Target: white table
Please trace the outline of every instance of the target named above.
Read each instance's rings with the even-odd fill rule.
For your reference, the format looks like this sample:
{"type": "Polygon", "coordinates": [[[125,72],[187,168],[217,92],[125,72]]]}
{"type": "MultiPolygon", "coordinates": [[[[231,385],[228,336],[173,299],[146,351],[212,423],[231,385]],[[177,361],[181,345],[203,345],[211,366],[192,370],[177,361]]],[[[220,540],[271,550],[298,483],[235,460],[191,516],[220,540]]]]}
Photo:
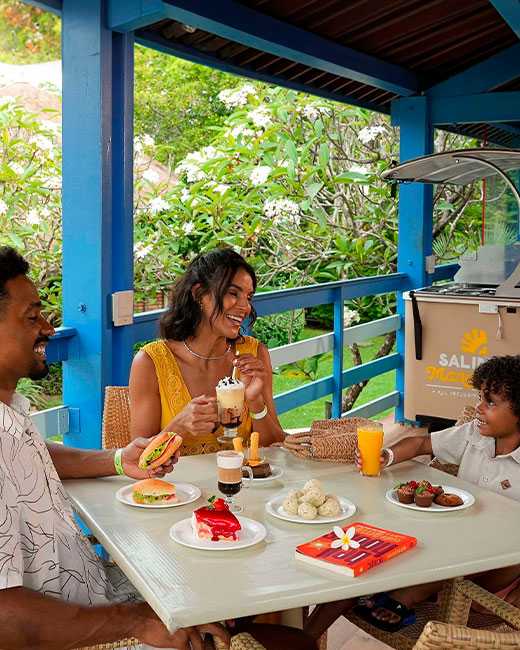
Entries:
{"type": "Polygon", "coordinates": [[[194,503],[174,508],[147,510],[120,504],[114,497],[115,492],[130,480],[122,477],[67,481],[65,485],[76,510],[168,627],[198,624],[241,616],[283,610],[453,577],[520,563],[520,504],[420,464],[409,462],[389,468],[378,478],[362,477],[350,466],[297,459],[284,450],[275,448],[268,451],[268,458],[285,469],[282,479],[241,491],[237,499],[245,505],[244,515],[264,523],[268,531],[267,541],[246,549],[221,552],[196,550],[179,545],[169,538],[169,529],[175,522],[190,516],[193,509],[203,504],[208,496],[217,493],[214,454],[181,458],[172,476],[179,481],[191,482],[203,488],[203,497],[194,503]],[[300,487],[310,477],[321,478],[327,492],[349,497],[359,508],[351,521],[361,521],[418,537],[418,547],[373,569],[363,576],[352,578],[308,565],[293,558],[295,546],[331,529],[332,525],[308,525],[284,522],[265,513],[264,502],[284,490],[300,487]],[[396,483],[413,478],[465,488],[475,496],[476,504],[465,510],[434,514],[428,511],[417,512],[394,506],[384,499],[385,492],[396,483]]]}

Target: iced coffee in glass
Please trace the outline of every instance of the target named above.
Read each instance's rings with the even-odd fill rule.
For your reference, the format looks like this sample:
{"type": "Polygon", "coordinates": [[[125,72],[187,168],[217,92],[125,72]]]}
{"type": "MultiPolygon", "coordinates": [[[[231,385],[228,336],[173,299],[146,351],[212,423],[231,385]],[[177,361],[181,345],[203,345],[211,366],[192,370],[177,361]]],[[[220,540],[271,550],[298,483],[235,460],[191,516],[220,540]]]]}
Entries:
{"type": "Polygon", "coordinates": [[[243,383],[239,380],[231,377],[225,377],[219,381],[216,387],[216,394],[219,422],[222,426],[224,430],[224,434],[219,438],[219,442],[230,443],[232,439],[238,435],[238,428],[242,421],[244,405],[245,387],[243,383]]]}
{"type": "Polygon", "coordinates": [[[225,450],[217,452],[217,469],[218,489],[224,496],[230,511],[235,512],[242,512],[242,507],[234,503],[233,498],[241,489],[245,481],[252,480],[252,471],[249,467],[244,468],[248,474],[248,478],[243,478],[243,463],[244,457],[242,453],[230,450],[225,450]]]}

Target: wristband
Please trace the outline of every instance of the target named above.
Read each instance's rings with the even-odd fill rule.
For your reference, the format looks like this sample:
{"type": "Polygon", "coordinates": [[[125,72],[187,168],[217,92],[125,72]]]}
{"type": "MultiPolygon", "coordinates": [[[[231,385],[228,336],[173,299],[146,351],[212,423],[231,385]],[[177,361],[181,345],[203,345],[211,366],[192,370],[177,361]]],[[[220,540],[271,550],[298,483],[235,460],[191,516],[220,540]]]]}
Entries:
{"type": "Polygon", "coordinates": [[[123,450],[124,449],[120,448],[115,451],[114,458],[114,465],[116,472],[117,475],[123,475],[125,474],[122,463],[122,454],[123,450]]]}
{"type": "Polygon", "coordinates": [[[386,453],[387,457],[387,462],[385,466],[386,467],[390,466],[394,461],[394,453],[392,449],[390,448],[383,448],[382,451],[386,453]]]}
{"type": "Polygon", "coordinates": [[[251,418],[254,420],[259,420],[264,418],[268,413],[268,409],[266,405],[264,405],[264,407],[260,412],[256,413],[250,412],[251,418]]]}

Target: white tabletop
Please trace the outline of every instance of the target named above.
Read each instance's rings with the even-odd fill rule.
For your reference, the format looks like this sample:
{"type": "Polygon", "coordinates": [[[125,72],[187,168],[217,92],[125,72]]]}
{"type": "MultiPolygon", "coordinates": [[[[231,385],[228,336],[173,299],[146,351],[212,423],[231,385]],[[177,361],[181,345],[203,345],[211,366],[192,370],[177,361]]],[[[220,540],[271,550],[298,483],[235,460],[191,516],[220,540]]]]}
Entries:
{"type": "Polygon", "coordinates": [[[361,477],[352,466],[296,459],[284,449],[268,450],[269,459],[284,468],[285,475],[279,480],[242,490],[236,499],[244,505],[243,515],[264,523],[268,531],[267,540],[247,549],[222,552],[197,550],[181,546],[168,537],[170,528],[175,522],[190,516],[193,509],[204,504],[206,499],[217,492],[214,454],[181,458],[170,478],[199,485],[203,493],[202,498],[192,504],[166,509],[147,510],[124,505],[114,498],[116,491],[131,480],[123,477],[66,481],[65,485],[77,511],[126,574],[168,627],[185,626],[325,602],[447,578],[520,563],[520,503],[480,488],[418,463],[408,462],[389,468],[378,478],[361,477]],[[265,512],[265,502],[282,491],[301,487],[308,478],[320,478],[327,492],[350,498],[359,509],[350,521],[360,521],[418,537],[417,547],[371,570],[362,576],[353,578],[305,564],[294,558],[295,546],[330,530],[332,525],[312,525],[292,523],[273,518],[265,512]],[[428,479],[432,482],[464,488],[475,496],[477,503],[465,510],[435,514],[404,509],[385,501],[385,492],[399,481],[428,479]]]}

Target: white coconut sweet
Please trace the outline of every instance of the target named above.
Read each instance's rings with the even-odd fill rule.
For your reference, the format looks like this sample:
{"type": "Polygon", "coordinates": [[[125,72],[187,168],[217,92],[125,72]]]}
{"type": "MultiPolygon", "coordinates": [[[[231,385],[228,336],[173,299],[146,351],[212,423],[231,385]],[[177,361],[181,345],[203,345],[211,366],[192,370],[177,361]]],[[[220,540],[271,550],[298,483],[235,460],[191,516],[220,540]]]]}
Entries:
{"type": "Polygon", "coordinates": [[[330,494],[328,499],[326,499],[323,504],[319,506],[318,511],[319,516],[333,517],[339,515],[341,511],[341,507],[337,498],[330,498],[330,494]]]}
{"type": "Polygon", "coordinates": [[[315,519],[318,513],[317,508],[309,503],[303,502],[298,507],[297,514],[304,519],[309,520],[315,519]]]}
{"type": "Polygon", "coordinates": [[[321,506],[324,502],[326,498],[325,493],[321,490],[315,487],[313,487],[305,492],[302,498],[302,502],[309,503],[314,506],[317,507],[321,506]]]}
{"type": "Polygon", "coordinates": [[[299,508],[298,500],[295,495],[295,493],[291,493],[283,500],[282,507],[285,512],[290,515],[296,515],[298,512],[298,506],[299,508]]]}
{"type": "Polygon", "coordinates": [[[323,491],[322,482],[317,479],[309,479],[305,484],[303,488],[303,492],[307,492],[312,489],[317,489],[321,491],[323,491]]]}

